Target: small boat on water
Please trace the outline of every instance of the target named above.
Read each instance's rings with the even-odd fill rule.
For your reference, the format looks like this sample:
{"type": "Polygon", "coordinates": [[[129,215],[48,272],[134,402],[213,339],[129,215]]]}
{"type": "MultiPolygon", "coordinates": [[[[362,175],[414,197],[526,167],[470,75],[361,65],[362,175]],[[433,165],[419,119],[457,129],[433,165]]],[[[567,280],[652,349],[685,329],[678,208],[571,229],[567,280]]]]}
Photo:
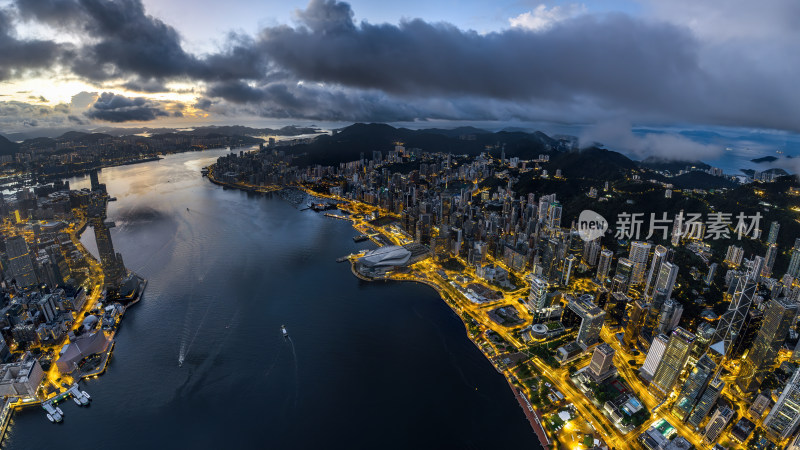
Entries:
{"type": "Polygon", "coordinates": [[[73,397],[73,401],[77,404],[76,405],[80,406],[82,405],[80,401],[77,397],[73,397]]]}
{"type": "Polygon", "coordinates": [[[52,415],[48,413],[49,414],[46,414],[47,417],[50,422],[53,423],[55,422],[55,420],[52,415]]]}
{"type": "Polygon", "coordinates": [[[85,399],[91,400],[91,396],[85,391],[81,391],[81,394],[85,397],[87,398],[85,399]]]}
{"type": "Polygon", "coordinates": [[[56,411],[57,411],[59,415],[63,416],[64,414],[62,410],[61,411],[60,407],[56,407],[56,411]]]}
{"type": "Polygon", "coordinates": [[[288,332],[285,325],[281,325],[281,330],[284,337],[288,338],[288,332]]]}

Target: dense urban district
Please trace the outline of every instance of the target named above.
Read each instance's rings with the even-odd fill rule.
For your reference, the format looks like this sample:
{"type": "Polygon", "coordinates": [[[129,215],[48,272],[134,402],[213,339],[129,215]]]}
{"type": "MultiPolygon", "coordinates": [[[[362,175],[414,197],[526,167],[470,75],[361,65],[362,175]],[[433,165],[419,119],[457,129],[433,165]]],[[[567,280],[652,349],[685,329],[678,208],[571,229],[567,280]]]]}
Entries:
{"type": "Polygon", "coordinates": [[[1,293],[0,388],[3,429],[15,409],[38,406],[53,423],[64,419],[58,402],[70,399],[85,406],[92,397],[77,384],[104,371],[113,350],[115,333],[127,308],[141,299],[147,281],[126,269],[121,255],[114,250],[107,218],[109,196],[97,173],[103,167],[149,161],[168,153],[218,147],[234,149],[202,171],[210,181],[227,188],[281,196],[336,220],[349,221],[356,231],[355,241],[378,244],[339,259],[360,279],[425,283],[435,289],[464,323],[470,339],[506,379],[544,448],[800,448],[800,339],[796,319],[800,295],[800,184],[779,168],[730,174],[698,161],[635,160],[601,147],[578,149],[575,137],[511,131],[493,133],[473,128],[413,130],[358,124],[320,135],[315,128],[283,130],[291,139],[268,137],[281,131],[231,127],[127,135],[70,132],[57,138],[0,142],[1,293]],[[63,177],[89,172],[92,187],[73,191],[63,177]],[[99,259],[88,253],[79,240],[87,227],[93,228],[99,259]]]}
{"type": "Polygon", "coordinates": [[[432,286],[463,321],[469,337],[507,380],[544,448],[634,448],[661,449],[800,448],[800,345],[797,318],[800,291],[800,184],[780,169],[729,175],[702,163],[649,160],[638,162],[603,148],[578,149],[574,138],[512,132],[484,133],[474,129],[413,131],[386,126],[358,124],[309,141],[273,140],[251,151],[232,152],[202,171],[214,183],[255,193],[306,192],[312,198],[307,207],[333,219],[350,221],[359,234],[353,240],[370,240],[379,247],[343,256],[359,279],[420,282],[432,286]]]}

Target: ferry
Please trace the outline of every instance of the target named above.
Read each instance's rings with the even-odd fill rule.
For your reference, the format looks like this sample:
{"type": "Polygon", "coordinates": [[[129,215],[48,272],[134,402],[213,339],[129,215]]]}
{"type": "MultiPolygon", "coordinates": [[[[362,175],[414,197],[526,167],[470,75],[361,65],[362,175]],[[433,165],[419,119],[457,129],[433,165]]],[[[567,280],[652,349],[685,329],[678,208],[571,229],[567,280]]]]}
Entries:
{"type": "Polygon", "coordinates": [[[283,336],[287,338],[289,337],[287,329],[286,329],[285,325],[281,325],[281,329],[283,336]]]}
{"type": "Polygon", "coordinates": [[[366,235],[363,234],[353,237],[353,241],[357,243],[362,242],[370,238],[366,235]]]}

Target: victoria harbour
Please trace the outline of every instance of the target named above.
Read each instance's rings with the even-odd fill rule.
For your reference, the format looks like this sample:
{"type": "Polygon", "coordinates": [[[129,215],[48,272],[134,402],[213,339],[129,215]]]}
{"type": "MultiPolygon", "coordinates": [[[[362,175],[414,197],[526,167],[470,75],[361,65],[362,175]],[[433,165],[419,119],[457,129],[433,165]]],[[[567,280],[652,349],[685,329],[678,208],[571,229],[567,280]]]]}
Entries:
{"type": "MultiPolygon", "coordinates": [[[[117,224],[111,231],[116,249],[123,255],[127,267],[150,281],[143,299],[127,313],[116,339],[113,357],[103,376],[82,383],[94,401],[88,409],[65,403],[65,421],[57,427],[47,422],[39,408],[23,409],[14,415],[4,443],[8,448],[45,448],[56,440],[61,448],[83,448],[90,442],[121,448],[138,448],[150,444],[171,448],[254,447],[311,448],[335,440],[353,448],[471,448],[538,447],[537,439],[504,379],[466,336],[463,323],[430,287],[411,283],[362,281],[352,275],[348,266],[334,262],[338,257],[375,246],[368,241],[356,244],[351,225],[296,206],[276,195],[255,195],[214,185],[200,175],[200,170],[228,151],[212,150],[171,155],[159,161],[104,169],[99,177],[116,201],[109,202],[108,217],[117,224]],[[286,325],[290,337],[282,337],[280,325],[286,325]]],[[[89,177],[70,179],[73,190],[89,186],[89,177]]],[[[90,228],[81,241],[95,253],[90,228]]]]}

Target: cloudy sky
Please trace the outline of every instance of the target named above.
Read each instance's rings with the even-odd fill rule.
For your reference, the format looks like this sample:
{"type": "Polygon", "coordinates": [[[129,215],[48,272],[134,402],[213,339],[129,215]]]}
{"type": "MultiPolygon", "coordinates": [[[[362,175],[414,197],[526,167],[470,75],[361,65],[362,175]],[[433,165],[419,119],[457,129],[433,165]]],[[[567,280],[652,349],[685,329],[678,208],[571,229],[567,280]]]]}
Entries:
{"type": "Polygon", "coordinates": [[[509,0],[408,0],[401,2],[313,0],[309,2],[289,0],[0,0],[0,133],[49,127],[136,126],[168,126],[220,123],[269,124],[282,122],[340,123],[358,121],[425,123],[542,124],[579,125],[587,137],[628,139],[628,145],[688,147],[690,152],[710,149],[679,136],[632,137],[630,127],[655,127],[763,130],[773,133],[800,132],[800,89],[795,88],[800,70],[800,3],[795,0],[706,0],[630,0],[573,2],[509,0]]]}

